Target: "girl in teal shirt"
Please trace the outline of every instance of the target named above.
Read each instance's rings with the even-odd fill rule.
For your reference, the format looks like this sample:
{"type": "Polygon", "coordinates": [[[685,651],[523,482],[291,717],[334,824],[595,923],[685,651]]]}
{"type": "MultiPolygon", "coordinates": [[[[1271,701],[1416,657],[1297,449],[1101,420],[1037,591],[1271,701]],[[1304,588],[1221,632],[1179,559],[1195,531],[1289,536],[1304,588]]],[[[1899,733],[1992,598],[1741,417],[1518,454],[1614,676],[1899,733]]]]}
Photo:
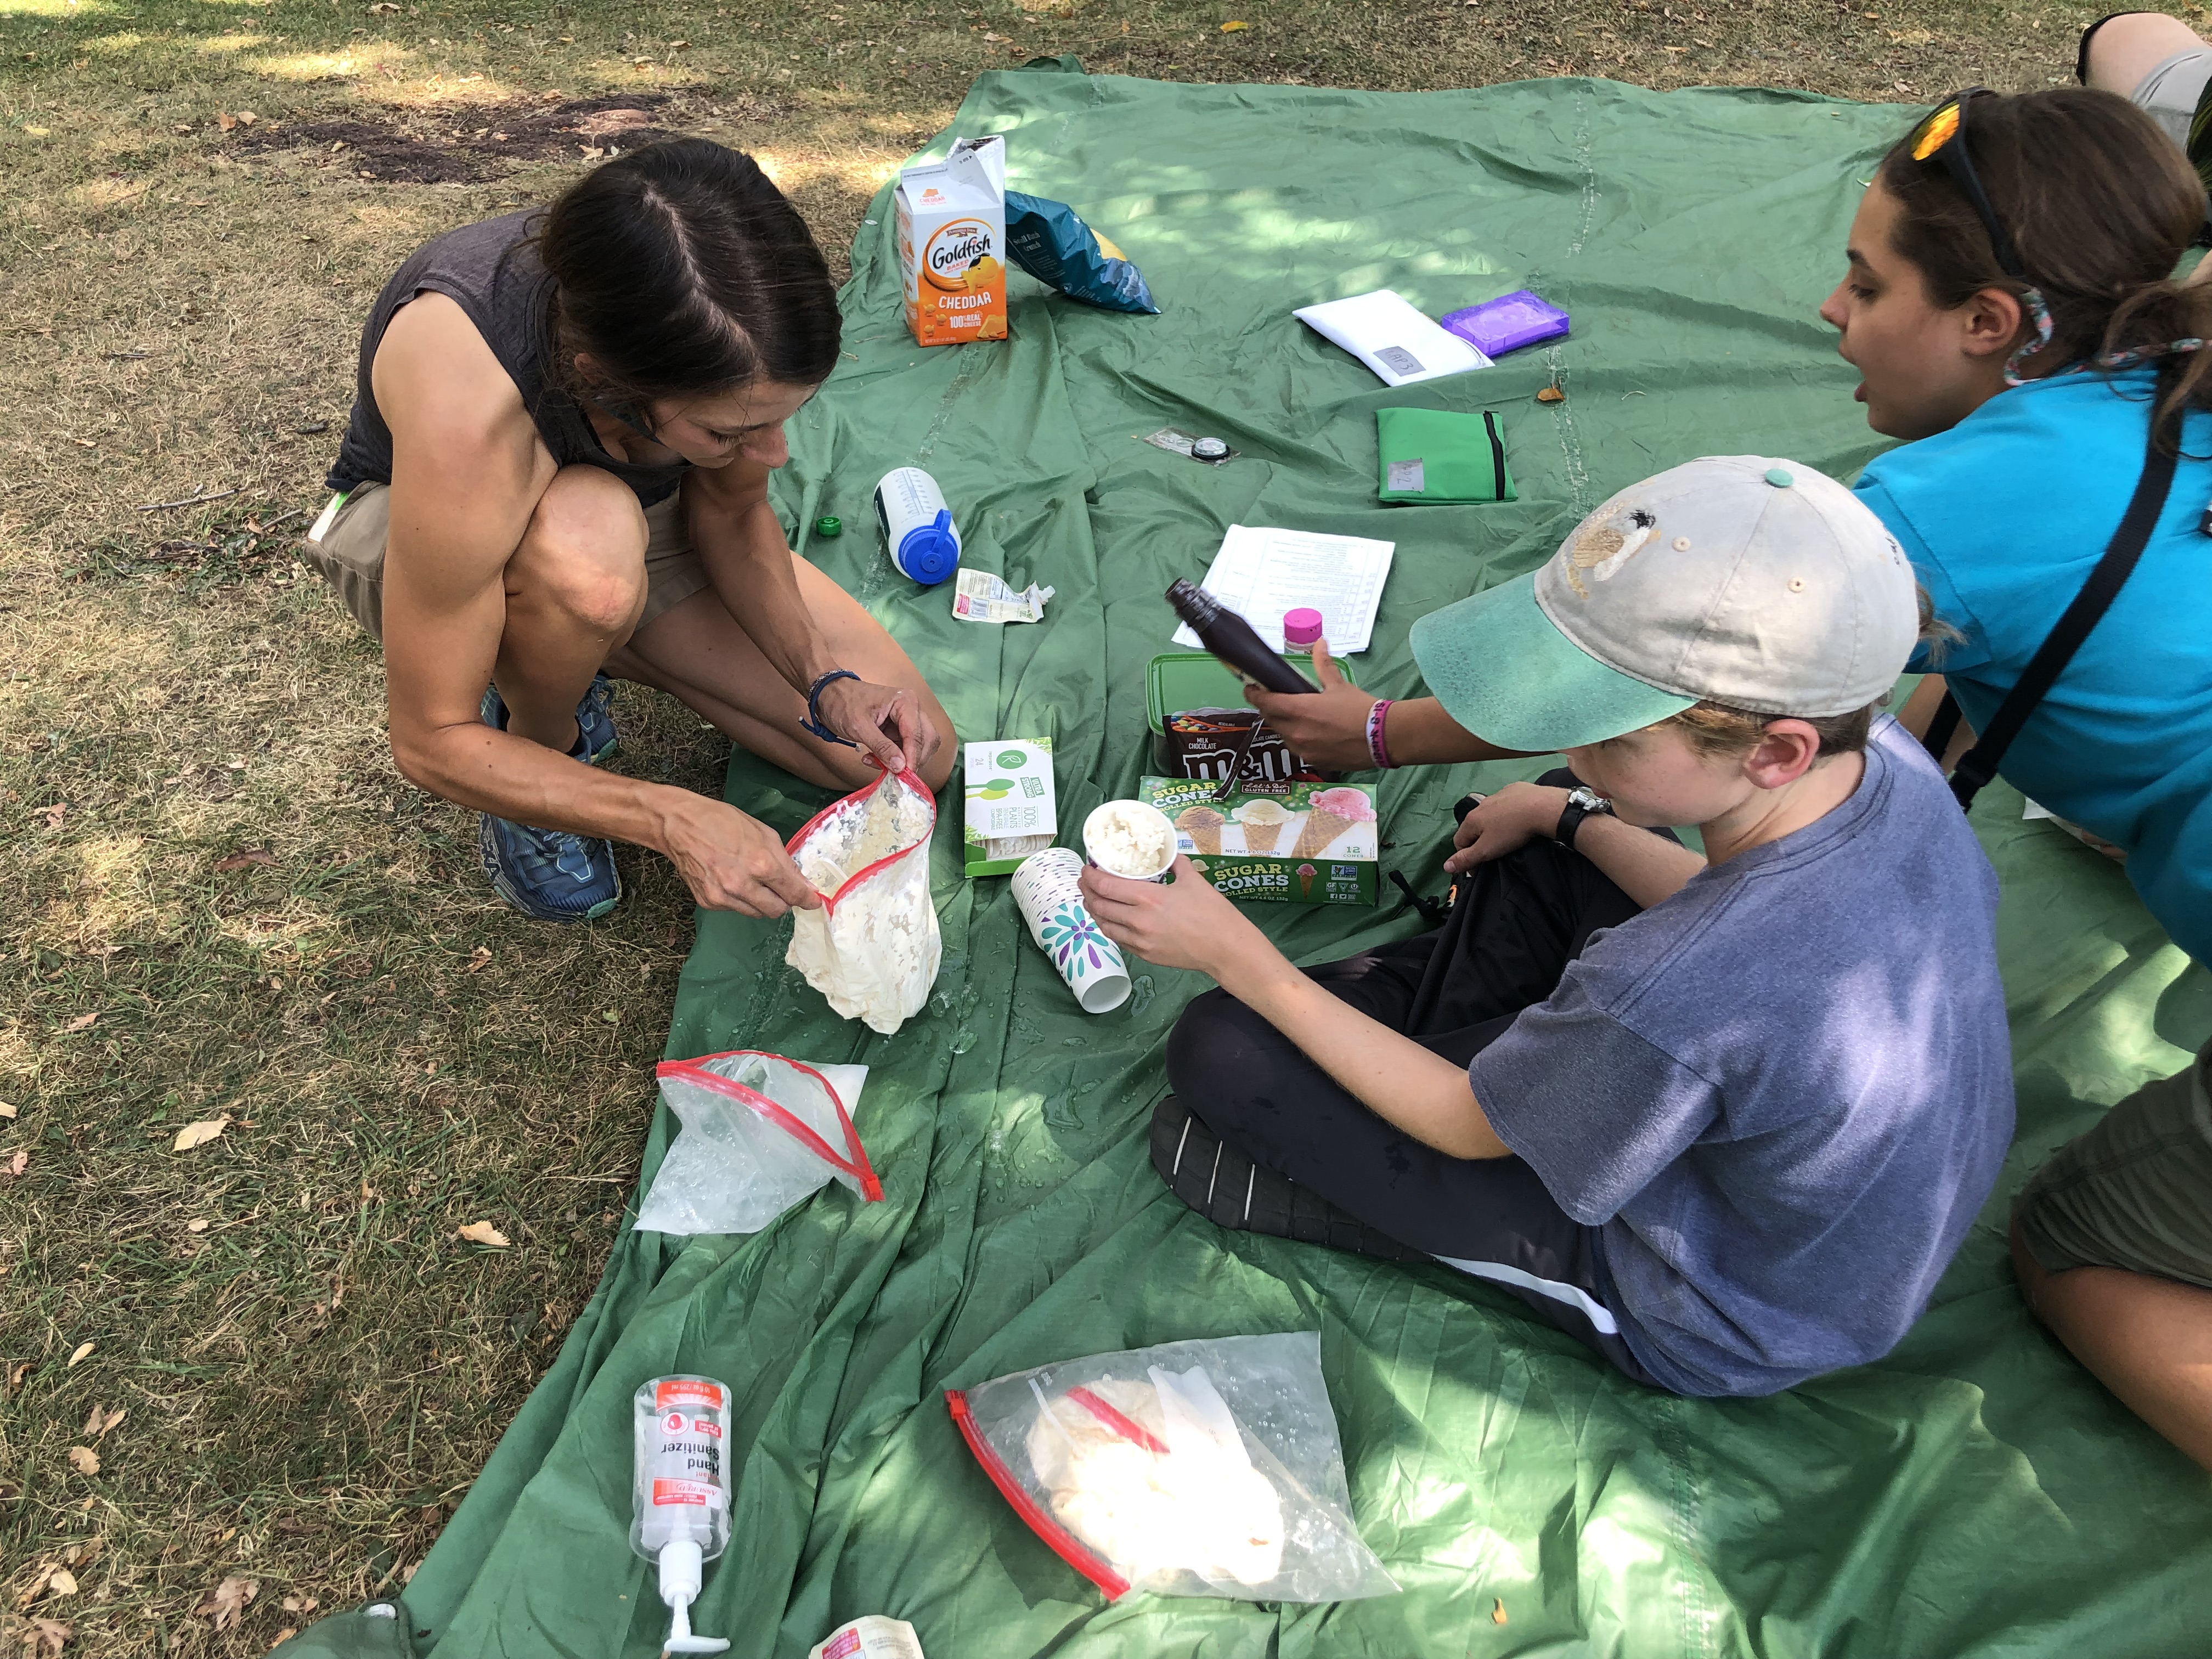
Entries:
{"type": "MultiPolygon", "coordinates": [[[[2073,88],[2011,97],[1979,93],[1948,101],[1887,155],[1854,220],[1844,278],[1824,306],[1875,431],[1911,441],[1868,466],[1857,489],[1900,541],[1956,639],[1912,665],[1940,667],[1969,727],[1984,728],[2106,551],[2142,476],[2154,411],[2180,439],[2175,481],[2141,557],[2114,602],[2003,754],[2001,775],[2039,802],[2114,845],[2137,892],[2177,944],[2201,962],[2212,961],[2212,535],[2205,534],[2212,468],[2212,286],[2170,280],[2207,214],[2204,191],[2179,150],[2138,108],[2110,93],[2073,88]]],[[[2209,1468],[2212,1457],[2212,1043],[2188,1072],[2144,1086],[2044,1168],[2023,1192],[2013,1221],[2014,1258],[2029,1304],[2090,1369],[2155,1428],[2209,1468]]],[[[1917,699],[1923,721],[1942,685],[1930,680],[1917,699]]]]}

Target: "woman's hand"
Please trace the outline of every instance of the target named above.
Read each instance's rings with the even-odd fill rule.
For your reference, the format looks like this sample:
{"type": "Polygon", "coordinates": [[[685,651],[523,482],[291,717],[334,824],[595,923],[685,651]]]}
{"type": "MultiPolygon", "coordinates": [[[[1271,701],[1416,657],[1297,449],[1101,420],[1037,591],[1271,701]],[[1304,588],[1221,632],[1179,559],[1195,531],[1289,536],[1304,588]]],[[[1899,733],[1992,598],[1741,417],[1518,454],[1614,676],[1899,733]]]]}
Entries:
{"type": "Polygon", "coordinates": [[[1216,890],[1187,856],[1179,856],[1171,868],[1171,884],[1117,877],[1094,866],[1086,866],[1081,878],[1082,893],[1092,916],[1115,944],[1155,964],[1199,970],[1220,981],[1233,975],[1234,966],[1278,957],[1272,942],[1228,899],[1216,890]]]}
{"type": "Polygon", "coordinates": [[[1455,875],[1515,851],[1533,840],[1550,837],[1565,809],[1569,792],[1565,788],[1516,781],[1489,795],[1463,817],[1454,836],[1456,850],[1444,863],[1444,871],[1455,875]]]}
{"type": "Polygon", "coordinates": [[[836,680],[821,690],[816,701],[823,723],[834,732],[858,744],[888,771],[918,770],[941,745],[943,739],[912,690],[848,678],[836,680]]]}
{"type": "Polygon", "coordinates": [[[1318,768],[1334,771],[1373,769],[1374,763],[1366,738],[1366,721],[1377,699],[1350,682],[1330,656],[1325,639],[1311,647],[1315,674],[1322,688],[1320,694],[1277,693],[1247,686],[1246,701],[1262,713],[1267,725],[1283,737],[1291,749],[1318,768]]]}
{"type": "Polygon", "coordinates": [[[820,908],[822,896],[803,876],[773,830],[725,803],[684,792],[671,791],[675,808],[659,844],[678,867],[699,906],[766,919],[779,918],[791,909],[820,908]]]}

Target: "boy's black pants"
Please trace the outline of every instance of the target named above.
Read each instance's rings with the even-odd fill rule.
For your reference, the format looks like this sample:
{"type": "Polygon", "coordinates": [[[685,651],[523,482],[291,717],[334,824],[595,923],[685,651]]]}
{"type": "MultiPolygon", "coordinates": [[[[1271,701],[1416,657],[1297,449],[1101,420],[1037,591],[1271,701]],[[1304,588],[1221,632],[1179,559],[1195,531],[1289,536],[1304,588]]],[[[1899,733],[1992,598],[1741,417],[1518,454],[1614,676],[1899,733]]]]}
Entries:
{"type": "MultiPolygon", "coordinates": [[[[1166,1068],[1176,1099],[1228,1152],[1316,1193],[1380,1236],[1508,1288],[1639,1382],[1651,1381],[1620,1339],[1599,1262],[1596,1231],[1567,1216],[1521,1158],[1461,1159],[1431,1148],[1376,1116],[1259,1015],[1218,988],[1190,1003],[1169,1040],[1166,1068]]],[[[1305,971],[1343,1001],[1462,1066],[1506,1030],[1521,1010],[1547,999],[1593,933],[1627,921],[1640,908],[1583,856],[1542,840],[1458,878],[1455,903],[1439,930],[1305,971]]],[[[1154,1158],[1188,1203],[1234,1226],[1233,1194],[1210,1182],[1211,1206],[1199,1204],[1169,1170],[1175,1154],[1156,1134],[1154,1158]]]]}

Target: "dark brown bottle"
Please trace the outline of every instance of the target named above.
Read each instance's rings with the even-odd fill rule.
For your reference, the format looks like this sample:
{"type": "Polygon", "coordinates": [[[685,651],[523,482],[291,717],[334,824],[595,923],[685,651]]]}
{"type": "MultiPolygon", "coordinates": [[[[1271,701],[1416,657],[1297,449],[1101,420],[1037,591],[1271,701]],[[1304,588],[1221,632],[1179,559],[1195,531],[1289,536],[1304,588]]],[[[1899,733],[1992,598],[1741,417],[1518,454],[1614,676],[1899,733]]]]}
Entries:
{"type": "Polygon", "coordinates": [[[1178,578],[1166,592],[1166,597],[1180,618],[1197,634],[1203,647],[1249,685],[1279,693],[1318,693],[1318,689],[1269,647],[1243,617],[1187,579],[1178,578]]]}

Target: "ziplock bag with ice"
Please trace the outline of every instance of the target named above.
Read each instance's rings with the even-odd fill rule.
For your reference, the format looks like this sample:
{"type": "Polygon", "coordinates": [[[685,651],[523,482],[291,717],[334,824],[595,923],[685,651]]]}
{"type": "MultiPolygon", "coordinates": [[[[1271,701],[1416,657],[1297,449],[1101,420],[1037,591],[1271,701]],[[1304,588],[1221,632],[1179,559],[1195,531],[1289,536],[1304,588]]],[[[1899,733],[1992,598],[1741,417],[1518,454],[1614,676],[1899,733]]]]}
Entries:
{"type": "Polygon", "coordinates": [[[920,777],[910,771],[890,775],[833,804],[805,825],[786,847],[802,874],[823,896],[820,908],[793,910],[794,931],[786,957],[844,1018],[860,1018],[877,1032],[890,1036],[925,1005],[940,962],[943,944],[927,883],[929,844],[936,817],[935,801],[920,777]]]}
{"type": "Polygon", "coordinates": [[[1050,1364],[947,1394],[954,1421],[993,1482],[1042,1540],[1114,1600],[1134,1588],[1161,1595],[1322,1603],[1396,1593],[1399,1588],[1359,1537],[1352,1516],[1338,1432],[1321,1369],[1319,1334],[1309,1332],[1176,1342],[1050,1364]]]}
{"type": "Polygon", "coordinates": [[[866,1066],[809,1066],[775,1054],[740,1050],[662,1063],[656,1068],[662,1094],[683,1125],[639,1211],[637,1229],[677,1235],[753,1233],[835,1178],[867,1201],[879,1201],[884,1194],[850,1116],[869,1070],[866,1066]]]}

